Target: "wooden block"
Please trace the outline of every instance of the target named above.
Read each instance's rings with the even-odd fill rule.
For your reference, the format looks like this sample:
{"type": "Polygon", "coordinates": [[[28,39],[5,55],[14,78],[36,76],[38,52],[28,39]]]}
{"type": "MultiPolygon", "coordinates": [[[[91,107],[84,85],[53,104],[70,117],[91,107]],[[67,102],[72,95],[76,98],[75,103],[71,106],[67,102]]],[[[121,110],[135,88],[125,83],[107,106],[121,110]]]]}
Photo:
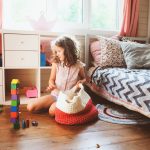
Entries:
{"type": "Polygon", "coordinates": [[[11,84],[11,89],[15,89],[19,88],[19,84],[11,84]]]}
{"type": "Polygon", "coordinates": [[[19,89],[11,89],[11,95],[18,95],[19,93],[19,89]]]}
{"type": "Polygon", "coordinates": [[[17,118],[18,116],[18,112],[12,112],[10,113],[11,117],[12,118],[17,118]]]}
{"type": "Polygon", "coordinates": [[[11,100],[11,106],[19,106],[19,104],[20,104],[18,100],[11,100]]]}
{"type": "Polygon", "coordinates": [[[20,129],[20,124],[18,120],[17,122],[13,124],[13,128],[16,129],[20,129]]]}
{"type": "Polygon", "coordinates": [[[20,109],[16,106],[11,106],[11,112],[18,112],[19,110],[20,109]]]}
{"type": "Polygon", "coordinates": [[[15,123],[17,120],[17,118],[10,118],[10,122],[15,123]]]}
{"type": "Polygon", "coordinates": [[[17,94],[13,95],[12,93],[11,98],[13,100],[19,100],[20,99],[19,95],[15,95],[17,94]]]}
{"type": "Polygon", "coordinates": [[[11,84],[19,84],[21,82],[17,79],[12,79],[11,84]]]}

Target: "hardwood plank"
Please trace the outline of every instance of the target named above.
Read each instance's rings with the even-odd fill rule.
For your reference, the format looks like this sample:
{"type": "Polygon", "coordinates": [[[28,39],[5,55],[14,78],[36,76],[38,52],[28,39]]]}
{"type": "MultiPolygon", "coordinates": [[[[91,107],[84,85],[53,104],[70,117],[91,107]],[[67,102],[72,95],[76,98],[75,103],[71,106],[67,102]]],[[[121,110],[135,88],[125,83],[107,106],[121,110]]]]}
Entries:
{"type": "Polygon", "coordinates": [[[101,146],[100,149],[107,150],[123,150],[127,148],[129,150],[140,149],[149,150],[150,134],[150,130],[149,125],[122,125],[109,123],[99,120],[95,122],[83,125],[73,126],[61,125],[56,123],[54,119],[49,117],[48,113],[32,114],[27,112],[25,106],[21,106],[21,113],[20,118],[30,118],[31,120],[35,120],[39,122],[38,127],[29,126],[29,128],[16,130],[12,129],[12,125],[9,121],[10,111],[9,107],[5,107],[3,112],[0,115],[0,136],[1,134],[0,143],[0,150],[27,150],[25,149],[32,150],[50,150],[48,149],[57,150],[71,150],[69,149],[77,150],[97,149],[96,146],[98,144],[101,146]]]}
{"type": "Polygon", "coordinates": [[[121,143],[119,143],[108,145],[101,146],[101,149],[99,150],[149,150],[150,148],[149,144],[150,142],[150,138],[144,138],[146,139],[141,139],[137,140],[129,141],[121,143]]]}

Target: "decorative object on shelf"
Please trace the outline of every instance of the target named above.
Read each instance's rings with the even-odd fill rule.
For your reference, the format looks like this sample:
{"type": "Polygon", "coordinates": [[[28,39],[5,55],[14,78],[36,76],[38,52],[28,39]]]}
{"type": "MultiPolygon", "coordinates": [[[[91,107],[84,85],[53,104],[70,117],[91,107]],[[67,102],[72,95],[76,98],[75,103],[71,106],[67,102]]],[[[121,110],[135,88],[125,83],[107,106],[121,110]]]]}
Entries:
{"type": "Polygon", "coordinates": [[[10,120],[13,124],[13,128],[15,129],[19,129],[20,128],[19,115],[19,107],[20,103],[19,92],[19,85],[20,83],[18,79],[12,79],[11,84],[11,105],[10,118],[11,116],[10,120]]]}
{"type": "Polygon", "coordinates": [[[55,20],[53,21],[48,21],[45,17],[44,13],[42,11],[41,14],[39,18],[38,19],[38,20],[33,19],[29,18],[28,19],[30,24],[34,30],[51,31],[54,26],[56,22],[55,20]]]}
{"type": "Polygon", "coordinates": [[[46,66],[46,54],[41,52],[40,55],[40,66],[46,66]]]}
{"type": "Polygon", "coordinates": [[[38,97],[38,92],[36,87],[31,87],[29,88],[28,88],[26,92],[26,96],[29,98],[34,98],[38,97]]]}
{"type": "Polygon", "coordinates": [[[40,59],[41,57],[41,66],[50,66],[52,62],[53,53],[52,52],[51,45],[51,41],[54,39],[50,37],[41,37],[40,42],[40,53],[41,51],[40,55],[41,53],[40,59]]]}

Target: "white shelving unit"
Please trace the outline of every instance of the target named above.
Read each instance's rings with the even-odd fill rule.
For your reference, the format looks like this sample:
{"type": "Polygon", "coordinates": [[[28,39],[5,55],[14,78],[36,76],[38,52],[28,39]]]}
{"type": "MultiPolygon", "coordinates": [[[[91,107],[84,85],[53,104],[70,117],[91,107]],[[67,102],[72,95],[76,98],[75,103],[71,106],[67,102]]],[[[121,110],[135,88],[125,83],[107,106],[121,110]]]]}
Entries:
{"type": "MultiPolygon", "coordinates": [[[[38,92],[38,97],[42,95],[46,95],[45,90],[48,84],[49,77],[51,68],[51,66],[42,66],[41,67],[40,62],[41,42],[45,40],[46,39],[50,41],[52,40],[63,33],[47,33],[43,32],[23,31],[1,30],[2,38],[2,66],[0,66],[0,103],[6,104],[4,105],[10,104],[11,97],[10,92],[10,88],[11,80],[15,78],[16,78],[20,80],[20,100],[21,104],[27,104],[29,100],[30,101],[35,100],[35,98],[28,98],[26,97],[24,92],[22,92],[24,87],[30,87],[34,86],[37,88],[38,92]]],[[[75,37],[80,41],[81,45],[81,53],[80,57],[82,61],[84,61],[85,43],[85,35],[81,35],[79,34],[75,37]]],[[[49,48],[48,50],[47,48],[46,53],[47,57],[49,57],[51,53],[49,48]]]]}

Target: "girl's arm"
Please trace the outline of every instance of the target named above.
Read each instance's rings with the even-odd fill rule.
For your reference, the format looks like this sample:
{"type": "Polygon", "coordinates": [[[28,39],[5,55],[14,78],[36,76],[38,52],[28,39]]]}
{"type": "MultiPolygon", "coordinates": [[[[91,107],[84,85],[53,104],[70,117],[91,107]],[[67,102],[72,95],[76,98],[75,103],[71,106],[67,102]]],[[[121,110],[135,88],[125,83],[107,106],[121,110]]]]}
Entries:
{"type": "Polygon", "coordinates": [[[86,78],[85,71],[84,67],[81,67],[79,73],[80,80],[77,82],[77,86],[79,83],[83,83],[82,84],[86,82],[86,78]]]}
{"type": "Polygon", "coordinates": [[[52,63],[51,74],[50,72],[49,86],[48,85],[47,90],[52,90],[56,88],[55,82],[56,76],[56,63],[52,63]]]}

